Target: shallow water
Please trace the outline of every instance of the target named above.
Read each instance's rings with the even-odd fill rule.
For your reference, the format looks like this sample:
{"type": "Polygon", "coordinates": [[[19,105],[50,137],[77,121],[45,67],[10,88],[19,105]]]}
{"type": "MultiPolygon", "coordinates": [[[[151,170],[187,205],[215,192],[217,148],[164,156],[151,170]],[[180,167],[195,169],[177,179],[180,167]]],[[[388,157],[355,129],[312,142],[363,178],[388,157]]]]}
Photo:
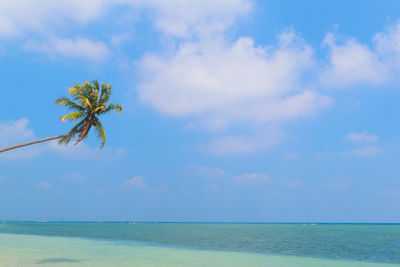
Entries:
{"type": "Polygon", "coordinates": [[[0,225],[0,266],[161,266],[400,266],[400,225],[339,225],[325,224],[321,225],[279,224],[176,224],[170,223],[152,224],[102,223],[9,223],[0,225]]]}

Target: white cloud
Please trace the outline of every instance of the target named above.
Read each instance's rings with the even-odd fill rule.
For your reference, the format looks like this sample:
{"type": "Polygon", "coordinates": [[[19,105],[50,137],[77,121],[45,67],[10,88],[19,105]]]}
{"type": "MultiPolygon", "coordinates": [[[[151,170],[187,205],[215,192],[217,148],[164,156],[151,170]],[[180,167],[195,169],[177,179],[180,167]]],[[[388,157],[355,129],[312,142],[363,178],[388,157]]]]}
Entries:
{"type": "Polygon", "coordinates": [[[148,185],[145,182],[144,177],[140,176],[135,176],[132,178],[124,181],[124,184],[125,188],[138,188],[142,189],[147,188],[148,185]]]}
{"type": "Polygon", "coordinates": [[[353,132],[352,132],[347,135],[346,140],[358,143],[365,142],[369,142],[369,143],[373,142],[377,142],[379,141],[379,137],[375,135],[371,135],[366,132],[357,133],[353,132]]]}
{"type": "Polygon", "coordinates": [[[150,55],[146,56],[139,64],[144,78],[138,89],[139,96],[142,102],[170,115],[207,115],[202,118],[218,119],[217,122],[229,122],[236,120],[263,123],[278,120],[289,119],[312,114],[316,111],[329,105],[330,99],[313,91],[302,89],[299,83],[299,77],[301,73],[312,65],[312,50],[294,32],[288,32],[281,35],[277,46],[257,47],[251,38],[241,38],[232,44],[228,43],[221,39],[211,42],[193,42],[183,43],[175,54],[166,58],[150,55]]]}
{"type": "Polygon", "coordinates": [[[36,184],[36,188],[40,190],[47,190],[51,188],[52,186],[49,182],[43,181],[41,182],[40,182],[36,184]]]}
{"type": "Polygon", "coordinates": [[[0,36],[5,35],[10,35],[16,32],[17,31],[16,27],[9,19],[2,17],[0,17],[0,36]]]}
{"type": "Polygon", "coordinates": [[[235,182],[242,185],[253,185],[262,184],[270,181],[270,177],[268,174],[262,173],[245,173],[235,178],[235,182]]]}
{"type": "MultiPolygon", "coordinates": [[[[80,58],[92,61],[100,61],[106,59],[111,53],[109,48],[105,43],[84,38],[56,38],[66,29],[70,32],[74,32],[74,28],[81,27],[90,22],[98,22],[115,7],[122,7],[128,12],[140,12],[149,15],[155,27],[165,34],[182,37],[190,38],[194,36],[207,37],[209,38],[215,34],[221,33],[232,26],[238,16],[248,14],[253,8],[253,0],[208,0],[198,1],[176,0],[67,0],[60,1],[45,0],[1,0],[0,5],[0,39],[11,36],[30,41],[25,43],[25,48],[32,51],[48,53],[51,57],[67,57],[80,58]]],[[[110,41],[113,46],[118,46],[130,36],[121,35],[113,35],[110,41]]],[[[109,17],[110,23],[116,23],[120,18],[113,16],[115,19],[109,17]]]]}
{"type": "Polygon", "coordinates": [[[20,0],[16,1],[12,0],[2,0],[0,3],[0,39],[11,36],[23,39],[31,39],[32,33],[38,34],[42,36],[43,41],[27,41],[24,46],[27,50],[46,53],[53,57],[58,56],[80,58],[93,61],[102,61],[110,55],[110,51],[104,43],[92,41],[86,38],[60,38],[54,37],[61,29],[66,28],[70,29],[77,25],[79,26],[98,19],[102,17],[114,1],[110,0],[65,0],[61,1],[45,0],[20,0]]]}
{"type": "MultiPolygon", "coordinates": [[[[0,149],[11,145],[14,145],[28,141],[34,138],[34,132],[28,128],[29,122],[26,118],[24,118],[17,120],[12,120],[4,122],[0,122],[0,149]]],[[[27,147],[23,151],[18,149],[0,153],[0,160],[9,159],[22,159],[31,158],[41,154],[42,150],[37,146],[33,147],[27,147]]]]}
{"type": "Polygon", "coordinates": [[[204,146],[203,145],[202,150],[208,153],[217,154],[240,154],[245,153],[260,152],[265,151],[270,149],[276,145],[282,142],[285,137],[285,133],[281,129],[277,128],[271,128],[266,131],[259,133],[251,135],[227,136],[226,137],[216,138],[204,146]]]}
{"type": "Polygon", "coordinates": [[[72,24],[84,24],[99,19],[114,6],[129,6],[134,9],[148,10],[156,27],[167,34],[183,37],[189,37],[194,34],[206,35],[216,32],[222,32],[232,25],[237,16],[249,13],[252,9],[253,5],[251,0],[205,0],[201,1],[171,0],[168,1],[162,0],[71,0],[55,1],[51,0],[2,0],[0,3],[0,36],[20,35],[27,31],[34,31],[47,34],[50,30],[72,24]]]}
{"type": "Polygon", "coordinates": [[[379,56],[366,45],[361,44],[354,39],[349,38],[343,45],[337,45],[333,34],[328,34],[324,40],[324,44],[328,45],[330,49],[329,65],[327,69],[322,72],[320,79],[323,84],[332,87],[347,87],[356,84],[364,83],[379,84],[388,80],[388,67],[380,60],[379,56]]]}
{"type": "Polygon", "coordinates": [[[364,157],[375,156],[380,154],[383,152],[381,148],[378,146],[365,146],[348,152],[348,154],[350,154],[359,157],[364,157]]]}
{"type": "MultiPolygon", "coordinates": [[[[242,37],[231,43],[225,38],[224,31],[232,24],[227,24],[209,39],[207,35],[199,34],[200,38],[195,41],[184,41],[171,53],[164,55],[149,54],[137,63],[143,79],[137,88],[139,98],[143,103],[169,115],[189,118],[192,121],[187,124],[186,129],[205,128],[209,130],[221,132],[226,130],[232,125],[244,124],[250,126],[250,133],[233,135],[217,138],[201,146],[203,151],[216,154],[247,153],[267,150],[283,140],[281,135],[266,133],[262,130],[279,122],[315,114],[332,103],[332,99],[315,91],[306,85],[302,75],[314,67],[313,49],[293,31],[287,31],[278,36],[277,45],[257,46],[251,38],[242,37]]],[[[246,3],[251,7],[250,1],[236,1],[238,5],[246,3]]],[[[186,30],[182,30],[182,34],[174,33],[178,35],[185,35],[186,30]]],[[[201,26],[201,20],[197,20],[196,24],[201,26]]],[[[236,13],[228,10],[232,14],[236,13]]]]}
{"type": "Polygon", "coordinates": [[[396,24],[388,27],[382,32],[376,34],[373,39],[376,46],[377,52],[381,57],[385,59],[386,62],[394,68],[400,68],[400,21],[396,24]]]}
{"type": "Polygon", "coordinates": [[[16,120],[12,120],[4,122],[0,122],[0,144],[1,148],[2,146],[11,145],[22,140],[33,138],[34,134],[32,130],[28,128],[29,121],[25,118],[21,118],[23,119],[16,120]]]}
{"type": "Polygon", "coordinates": [[[194,34],[198,34],[203,36],[218,32],[222,32],[232,25],[237,16],[243,15],[249,13],[253,8],[253,1],[249,0],[206,0],[198,1],[176,0],[126,0],[124,1],[139,7],[146,7],[153,12],[153,19],[156,27],[166,33],[181,37],[189,37],[194,34]]]}
{"type": "Polygon", "coordinates": [[[0,182],[3,182],[4,180],[4,179],[1,175],[0,177],[0,182]]]}
{"type": "Polygon", "coordinates": [[[25,49],[33,51],[38,52],[46,53],[52,57],[69,57],[88,60],[98,62],[106,60],[110,56],[111,52],[107,46],[103,42],[99,41],[95,42],[90,40],[86,38],[66,39],[52,37],[47,40],[41,42],[31,41],[27,42],[24,46],[25,49]]]}
{"type": "Polygon", "coordinates": [[[373,45],[362,44],[353,38],[348,38],[344,44],[338,45],[333,34],[328,34],[323,42],[330,48],[329,63],[327,69],[322,72],[320,79],[323,84],[332,87],[346,87],[358,84],[380,84],[389,82],[398,79],[398,72],[400,69],[400,20],[396,24],[388,26],[385,30],[376,34],[372,39],[373,45]]]}
{"type": "Polygon", "coordinates": [[[17,0],[2,0],[0,3],[0,37],[12,35],[20,35],[27,31],[34,31],[46,33],[50,27],[60,27],[66,24],[74,23],[86,23],[100,17],[104,12],[107,5],[110,1],[94,0],[87,0],[83,1],[77,0],[65,0],[61,1],[45,0],[17,0]]]}

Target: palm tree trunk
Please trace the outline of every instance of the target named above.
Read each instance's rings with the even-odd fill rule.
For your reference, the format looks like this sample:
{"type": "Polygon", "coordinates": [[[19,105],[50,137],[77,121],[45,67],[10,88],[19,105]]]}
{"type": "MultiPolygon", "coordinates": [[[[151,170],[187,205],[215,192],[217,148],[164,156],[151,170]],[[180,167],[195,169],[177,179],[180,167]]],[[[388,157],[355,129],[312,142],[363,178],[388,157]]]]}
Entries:
{"type": "Polygon", "coordinates": [[[34,141],[24,143],[16,145],[3,148],[0,149],[0,153],[10,150],[22,147],[44,142],[53,140],[58,139],[59,139],[65,136],[66,135],[58,135],[60,136],[56,136],[42,139],[34,141]]]}

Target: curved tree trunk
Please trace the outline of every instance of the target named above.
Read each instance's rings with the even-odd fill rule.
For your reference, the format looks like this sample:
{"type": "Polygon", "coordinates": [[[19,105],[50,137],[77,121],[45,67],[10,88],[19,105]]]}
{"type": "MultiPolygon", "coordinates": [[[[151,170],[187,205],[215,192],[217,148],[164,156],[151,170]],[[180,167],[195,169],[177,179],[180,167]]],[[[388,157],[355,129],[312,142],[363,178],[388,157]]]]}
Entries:
{"type": "Polygon", "coordinates": [[[35,144],[40,143],[57,139],[59,139],[65,136],[66,135],[58,135],[60,136],[56,136],[42,139],[34,141],[24,143],[17,145],[7,147],[3,148],[0,149],[0,153],[10,150],[18,148],[35,144]]]}

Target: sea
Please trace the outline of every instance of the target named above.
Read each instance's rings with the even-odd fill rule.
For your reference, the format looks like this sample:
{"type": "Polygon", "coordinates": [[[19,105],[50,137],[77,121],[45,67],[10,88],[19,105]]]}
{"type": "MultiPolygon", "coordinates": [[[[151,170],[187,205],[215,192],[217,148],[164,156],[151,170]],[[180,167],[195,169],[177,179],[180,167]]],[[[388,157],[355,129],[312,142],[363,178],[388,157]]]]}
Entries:
{"type": "Polygon", "coordinates": [[[310,223],[286,224],[254,223],[189,223],[91,222],[0,222],[0,267],[36,266],[188,266],[290,266],[302,267],[325,266],[329,267],[342,266],[400,266],[400,224],[332,224],[310,223]]]}

